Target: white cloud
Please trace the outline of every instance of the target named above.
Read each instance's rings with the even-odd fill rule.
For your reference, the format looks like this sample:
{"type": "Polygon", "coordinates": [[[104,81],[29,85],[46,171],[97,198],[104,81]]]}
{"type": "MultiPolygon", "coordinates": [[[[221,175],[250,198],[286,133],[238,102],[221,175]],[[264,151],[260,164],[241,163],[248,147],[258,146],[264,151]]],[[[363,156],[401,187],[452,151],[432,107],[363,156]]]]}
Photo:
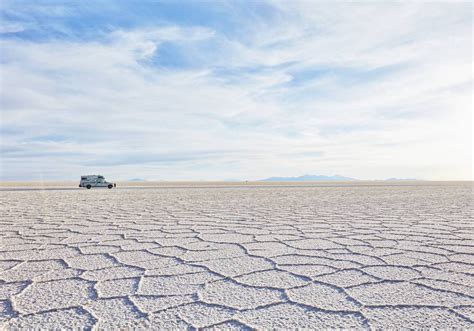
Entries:
{"type": "Polygon", "coordinates": [[[363,178],[412,177],[431,179],[468,179],[472,177],[471,143],[471,30],[469,15],[464,14],[466,4],[402,4],[366,5],[344,4],[326,5],[304,1],[276,3],[280,14],[272,21],[256,21],[251,35],[233,38],[207,28],[170,25],[134,30],[117,29],[100,40],[90,41],[53,40],[40,42],[2,39],[2,105],[1,124],[4,129],[1,142],[4,153],[1,172],[4,178],[73,178],[83,172],[102,172],[123,179],[138,177],[153,179],[216,179],[231,178],[254,179],[276,175],[299,175],[305,173],[339,174],[363,178]],[[159,51],[166,43],[177,44],[194,65],[173,67],[159,65],[159,51]]]}
{"type": "Polygon", "coordinates": [[[18,22],[11,22],[6,20],[2,20],[1,22],[0,20],[0,34],[10,33],[14,33],[19,32],[26,30],[25,25],[18,22]]]}

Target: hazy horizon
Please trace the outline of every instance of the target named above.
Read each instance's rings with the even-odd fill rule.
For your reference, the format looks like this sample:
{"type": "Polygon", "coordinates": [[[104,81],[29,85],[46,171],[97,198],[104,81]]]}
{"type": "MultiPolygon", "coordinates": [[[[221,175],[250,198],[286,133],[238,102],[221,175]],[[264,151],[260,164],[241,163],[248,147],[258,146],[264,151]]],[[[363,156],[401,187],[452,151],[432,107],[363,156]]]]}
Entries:
{"type": "Polygon", "coordinates": [[[120,181],[136,178],[172,181],[182,180],[221,181],[229,179],[256,180],[274,176],[293,177],[307,174],[340,175],[365,180],[381,180],[394,177],[428,180],[472,180],[473,167],[472,156],[472,2],[447,3],[326,3],[307,1],[268,1],[242,2],[229,0],[204,2],[104,1],[85,4],[67,1],[3,1],[0,5],[0,131],[0,181],[78,180],[80,175],[101,173],[109,180],[120,181]]]}
{"type": "MultiPolygon", "coordinates": [[[[119,183],[127,183],[137,185],[144,184],[142,185],[161,183],[223,183],[231,185],[234,184],[246,183],[253,184],[260,183],[263,185],[279,184],[280,183],[296,184],[300,183],[303,185],[306,183],[330,183],[336,185],[339,183],[356,185],[370,182],[385,183],[400,183],[407,182],[420,183],[428,182],[439,183],[462,182],[474,182],[473,180],[431,180],[421,179],[399,178],[373,179],[332,180],[284,180],[280,181],[259,179],[255,180],[237,179],[226,179],[218,180],[196,179],[170,180],[164,179],[151,180],[143,179],[138,180],[132,179],[125,179],[105,178],[109,181],[119,183]]],[[[4,184],[8,185],[13,184],[58,184],[62,183],[73,184],[74,188],[79,181],[79,179],[70,179],[56,180],[33,180],[29,181],[15,180],[1,180],[0,184],[4,184]]]]}

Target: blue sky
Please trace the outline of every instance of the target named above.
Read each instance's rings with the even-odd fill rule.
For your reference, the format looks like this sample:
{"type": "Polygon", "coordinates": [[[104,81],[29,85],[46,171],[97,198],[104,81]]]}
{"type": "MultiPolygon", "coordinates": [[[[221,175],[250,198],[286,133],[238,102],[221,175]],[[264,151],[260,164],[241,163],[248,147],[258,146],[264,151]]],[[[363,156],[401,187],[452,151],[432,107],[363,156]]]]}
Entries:
{"type": "Polygon", "coordinates": [[[142,178],[153,180],[220,180],[235,178],[252,180],[272,176],[296,176],[304,174],[338,174],[364,179],[399,177],[430,179],[472,179],[472,4],[468,2],[448,3],[366,3],[262,0],[258,1],[109,1],[4,1],[0,4],[1,118],[1,180],[50,180],[77,179],[81,174],[100,173],[115,180],[142,178]]]}

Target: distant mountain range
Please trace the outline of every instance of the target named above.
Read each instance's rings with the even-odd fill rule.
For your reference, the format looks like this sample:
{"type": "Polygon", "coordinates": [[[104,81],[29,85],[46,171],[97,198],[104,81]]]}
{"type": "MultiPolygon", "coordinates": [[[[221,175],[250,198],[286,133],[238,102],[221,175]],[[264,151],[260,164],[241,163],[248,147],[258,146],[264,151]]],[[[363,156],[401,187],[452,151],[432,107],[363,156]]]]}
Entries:
{"type": "Polygon", "coordinates": [[[388,181],[416,181],[419,179],[411,178],[389,178],[384,180],[388,181]]]}
{"type": "MultiPolygon", "coordinates": [[[[264,179],[256,180],[263,182],[299,182],[322,181],[358,181],[358,179],[354,178],[337,175],[330,176],[322,175],[302,175],[304,176],[292,177],[271,177],[264,179]]],[[[383,181],[416,181],[419,179],[409,178],[388,178],[383,181]]],[[[134,178],[127,180],[130,182],[143,182],[147,181],[146,179],[138,178],[134,178]]],[[[227,182],[243,182],[244,180],[230,178],[223,181],[227,182]]]]}
{"type": "Polygon", "coordinates": [[[258,181],[273,182],[291,182],[312,181],[353,181],[358,179],[337,175],[332,176],[318,175],[302,175],[304,176],[294,177],[272,177],[260,180],[258,181]]]}

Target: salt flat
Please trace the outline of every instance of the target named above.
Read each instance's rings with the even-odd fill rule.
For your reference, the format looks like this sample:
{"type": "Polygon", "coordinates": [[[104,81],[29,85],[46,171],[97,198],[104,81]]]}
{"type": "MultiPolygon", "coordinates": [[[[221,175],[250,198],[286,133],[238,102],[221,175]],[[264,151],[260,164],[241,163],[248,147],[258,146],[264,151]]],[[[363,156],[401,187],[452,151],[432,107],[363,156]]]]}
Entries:
{"type": "Polygon", "coordinates": [[[210,329],[333,328],[474,328],[474,236],[472,183],[345,184],[344,185],[241,185],[153,187],[86,190],[19,190],[1,191],[0,236],[0,326],[5,329],[102,328],[210,329]]]}

